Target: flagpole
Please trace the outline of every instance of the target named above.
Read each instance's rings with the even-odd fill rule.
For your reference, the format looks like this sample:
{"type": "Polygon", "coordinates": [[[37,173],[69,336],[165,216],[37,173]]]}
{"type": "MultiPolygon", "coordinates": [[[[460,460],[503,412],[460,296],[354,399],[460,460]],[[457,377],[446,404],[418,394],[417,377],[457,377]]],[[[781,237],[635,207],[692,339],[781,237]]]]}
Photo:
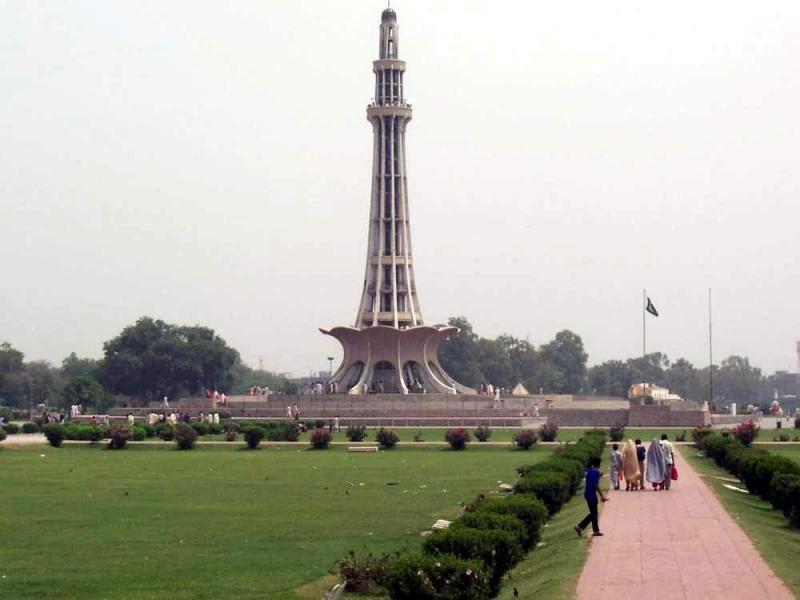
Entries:
{"type": "Polygon", "coordinates": [[[713,348],[712,325],[712,302],[711,287],[708,290],[708,307],[709,323],[708,327],[709,339],[709,411],[712,411],[711,406],[713,403],[713,348]]]}
{"type": "Polygon", "coordinates": [[[646,289],[643,289],[643,299],[642,310],[643,332],[643,359],[646,355],[646,289]]]}

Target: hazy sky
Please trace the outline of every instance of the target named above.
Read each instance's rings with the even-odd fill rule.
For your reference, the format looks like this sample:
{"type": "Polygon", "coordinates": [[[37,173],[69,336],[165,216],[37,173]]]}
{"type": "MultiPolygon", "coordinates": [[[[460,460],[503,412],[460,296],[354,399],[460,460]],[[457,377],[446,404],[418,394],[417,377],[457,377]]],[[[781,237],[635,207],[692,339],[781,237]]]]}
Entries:
{"type": "MultiPolygon", "coordinates": [[[[800,172],[800,4],[796,0],[641,3],[397,0],[401,58],[407,61],[406,92],[415,109],[407,140],[412,233],[422,312],[428,324],[465,314],[484,337],[510,333],[540,345],[564,327],[581,334],[592,363],[641,353],[641,293],[645,286],[662,316],[648,321],[648,349],[707,362],[707,288],[714,288],[715,358],[741,353],[766,370],[795,369],[800,307],[800,172]]],[[[316,328],[353,324],[360,295],[366,248],[372,141],[364,110],[371,97],[382,2],[369,0],[149,1],[0,1],[0,334],[32,358],[58,362],[71,351],[99,358],[103,342],[142,315],[215,328],[251,365],[300,374],[327,368],[326,355],[341,356],[336,343],[316,328]]]]}

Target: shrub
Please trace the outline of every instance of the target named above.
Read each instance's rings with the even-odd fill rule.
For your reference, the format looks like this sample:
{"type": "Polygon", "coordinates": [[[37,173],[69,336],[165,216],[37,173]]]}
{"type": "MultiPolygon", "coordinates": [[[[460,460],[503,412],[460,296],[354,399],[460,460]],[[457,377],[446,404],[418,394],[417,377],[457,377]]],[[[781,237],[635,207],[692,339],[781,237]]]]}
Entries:
{"type": "Polygon", "coordinates": [[[108,446],[109,449],[118,450],[126,449],[127,441],[133,437],[133,431],[126,425],[113,425],[109,431],[109,436],[110,440],[108,446]]]}
{"type": "Polygon", "coordinates": [[[789,435],[787,434],[782,434],[784,433],[781,434],[773,437],[773,441],[780,442],[789,442],[791,439],[789,435]]]}
{"type": "Polygon", "coordinates": [[[514,492],[522,494],[532,494],[539,498],[546,506],[551,516],[558,512],[571,495],[572,483],[571,477],[566,473],[551,471],[536,471],[516,482],[514,492]]]}
{"type": "Polygon", "coordinates": [[[539,437],[542,441],[547,442],[552,442],[556,440],[558,432],[558,425],[554,422],[548,421],[542,425],[539,430],[539,437]]]}
{"type": "Polygon", "coordinates": [[[282,421],[280,422],[268,422],[264,424],[251,424],[240,431],[244,432],[254,426],[260,427],[264,430],[267,441],[280,441],[295,442],[299,440],[301,432],[298,424],[293,421],[282,421]]]}
{"type": "Polygon", "coordinates": [[[351,442],[359,442],[363,441],[366,437],[366,427],[362,425],[359,426],[355,425],[350,425],[346,430],[346,438],[351,442]]]}
{"type": "Polygon", "coordinates": [[[800,476],[780,473],[777,473],[774,477],[770,485],[770,497],[771,501],[775,507],[781,509],[788,520],[793,527],[800,527],[800,476]]]}
{"type": "Polygon", "coordinates": [[[625,431],[625,426],[622,424],[613,424],[609,429],[608,435],[611,441],[615,442],[619,442],[623,440],[625,431]]]}
{"type": "Polygon", "coordinates": [[[141,427],[145,432],[145,434],[147,438],[154,437],[156,434],[156,427],[152,425],[145,423],[138,426],[141,427]]]}
{"type": "Polygon", "coordinates": [[[413,441],[416,442],[423,442],[424,438],[422,432],[418,430],[414,435],[413,437],[413,441]]]}
{"type": "Polygon", "coordinates": [[[468,561],[449,555],[434,556],[420,555],[410,555],[391,562],[386,573],[386,587],[392,600],[488,600],[490,596],[490,576],[485,565],[480,560],[468,561]]]}
{"type": "Polygon", "coordinates": [[[453,450],[464,450],[471,439],[469,432],[463,428],[450,428],[445,434],[445,439],[453,450]]]}
{"type": "Polygon", "coordinates": [[[490,426],[482,424],[476,428],[474,433],[476,438],[480,442],[485,442],[489,440],[492,432],[490,426]]]}
{"type": "Polygon", "coordinates": [[[6,439],[7,435],[6,431],[4,428],[0,428],[0,442],[6,439]]]}
{"type": "Polygon", "coordinates": [[[513,439],[514,443],[520,448],[524,450],[528,450],[538,441],[538,437],[535,431],[531,429],[523,429],[514,433],[513,439]]]}
{"type": "Polygon", "coordinates": [[[687,437],[687,431],[683,429],[681,433],[676,435],[675,441],[678,442],[685,442],[687,437]]]}
{"type": "Polygon", "coordinates": [[[566,474],[570,479],[570,494],[575,493],[579,487],[583,479],[585,470],[582,462],[574,459],[561,456],[555,456],[549,459],[533,465],[519,467],[517,470],[521,477],[525,477],[531,474],[541,472],[556,472],[566,474]]]}
{"type": "Polygon", "coordinates": [[[696,447],[703,449],[704,447],[704,442],[705,438],[712,434],[713,430],[709,427],[697,427],[692,430],[692,440],[696,447]]]}
{"type": "Polygon", "coordinates": [[[133,427],[132,432],[133,437],[131,438],[135,441],[144,441],[147,436],[146,430],[142,427],[137,425],[133,427]]]}
{"type": "Polygon", "coordinates": [[[703,437],[703,449],[708,457],[713,459],[720,466],[724,466],[724,462],[727,451],[731,448],[736,447],[742,447],[738,441],[731,437],[718,434],[711,434],[703,437]]]}
{"type": "Polygon", "coordinates": [[[237,437],[237,432],[235,426],[231,427],[229,427],[225,433],[225,441],[228,442],[232,442],[236,441],[237,437]]]}
{"type": "Polygon", "coordinates": [[[225,430],[224,426],[219,423],[212,423],[207,425],[209,434],[216,435],[222,434],[225,430]]]}
{"type": "Polygon", "coordinates": [[[770,454],[760,450],[748,451],[747,457],[740,460],[738,474],[751,493],[757,494],[764,499],[769,499],[770,485],[774,476],[779,473],[800,476],[800,465],[788,458],[782,456],[770,454]]]}
{"type": "Polygon", "coordinates": [[[265,435],[264,429],[258,426],[252,426],[244,431],[244,437],[248,447],[251,449],[257,449],[265,435]]]}
{"type": "Polygon", "coordinates": [[[465,560],[482,560],[488,568],[491,580],[489,585],[495,595],[499,590],[499,584],[503,575],[519,562],[522,556],[522,547],[519,540],[512,534],[506,531],[489,529],[454,528],[437,531],[425,540],[423,547],[423,552],[431,556],[452,555],[465,560]]]}
{"type": "Polygon", "coordinates": [[[52,423],[44,426],[43,432],[49,444],[53,447],[57,448],[61,446],[64,439],[66,439],[66,433],[64,427],[60,424],[56,423],[52,423]]]}
{"type": "Polygon", "coordinates": [[[464,527],[468,528],[485,530],[486,529],[500,530],[508,532],[518,539],[522,547],[526,552],[532,546],[527,527],[520,519],[513,515],[496,514],[487,512],[468,512],[463,515],[451,525],[451,529],[464,527]]]}
{"type": "Polygon", "coordinates": [[[743,422],[736,426],[731,432],[734,437],[745,446],[750,446],[757,436],[759,432],[760,428],[754,421],[750,420],[750,421],[743,422]]]}
{"type": "Polygon", "coordinates": [[[39,432],[39,427],[36,423],[32,422],[24,422],[21,428],[23,434],[33,434],[39,432]]]}
{"type": "Polygon", "coordinates": [[[20,429],[19,425],[15,423],[8,423],[3,427],[5,428],[5,432],[9,434],[15,434],[19,433],[20,429]]]}
{"type": "Polygon", "coordinates": [[[180,450],[190,450],[194,448],[198,437],[197,431],[192,427],[184,423],[179,423],[174,430],[174,436],[177,446],[180,450]]]}
{"type": "Polygon", "coordinates": [[[490,513],[515,516],[526,525],[531,546],[535,546],[540,538],[540,531],[548,517],[548,509],[541,500],[535,497],[527,495],[514,495],[506,498],[494,498],[480,501],[472,508],[474,513],[490,513]]]}
{"type": "Polygon", "coordinates": [[[399,440],[398,436],[390,429],[380,428],[376,435],[375,441],[379,444],[381,448],[390,449],[395,447],[399,440]]]}
{"type": "Polygon", "coordinates": [[[203,436],[209,434],[209,425],[201,421],[191,421],[189,425],[192,427],[199,436],[203,436]]]}
{"type": "Polygon", "coordinates": [[[159,423],[156,427],[156,435],[164,441],[172,441],[174,438],[174,427],[169,423],[159,423]]]}
{"type": "Polygon", "coordinates": [[[317,428],[312,431],[310,438],[311,446],[316,449],[327,449],[332,441],[332,436],[329,430],[322,428],[317,428]]]}
{"type": "Polygon", "coordinates": [[[794,424],[794,428],[796,429],[800,429],[800,415],[798,415],[795,417],[794,424]]]}
{"type": "Polygon", "coordinates": [[[391,556],[387,554],[377,555],[370,553],[358,556],[351,550],[345,558],[337,562],[337,568],[341,580],[346,581],[346,590],[360,595],[381,595],[386,581],[386,571],[391,561],[391,556]]]}

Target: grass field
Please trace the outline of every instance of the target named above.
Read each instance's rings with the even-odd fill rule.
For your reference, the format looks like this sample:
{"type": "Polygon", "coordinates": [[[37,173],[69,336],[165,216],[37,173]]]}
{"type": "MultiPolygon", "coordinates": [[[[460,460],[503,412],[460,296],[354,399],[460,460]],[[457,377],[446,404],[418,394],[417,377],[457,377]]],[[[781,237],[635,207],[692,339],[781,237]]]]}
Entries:
{"type": "MultiPolygon", "coordinates": [[[[682,454],[702,477],[741,527],[754,543],[759,552],[777,575],[785,582],[796,596],[800,598],[800,572],[797,568],[800,551],[800,530],[791,528],[781,511],[773,509],[770,503],[762,500],[756,496],[725,488],[723,484],[730,484],[731,474],[716,465],[713,460],[702,457],[694,447],[687,446],[680,448],[682,454]]],[[[788,456],[800,462],[800,449],[794,447],[768,446],[769,452],[788,456]]]]}
{"type": "Polygon", "coordinates": [[[455,517],[461,503],[497,487],[498,480],[513,480],[517,465],[538,461],[550,454],[544,447],[528,453],[507,448],[485,448],[456,452],[438,448],[402,448],[376,454],[351,454],[340,447],[322,452],[275,446],[254,452],[223,446],[209,446],[188,452],[142,445],[118,452],[86,445],[56,449],[40,445],[17,450],[0,449],[0,470],[3,474],[0,517],[0,598],[107,598],[320,598],[322,583],[315,585],[348,550],[392,551],[420,545],[420,532],[439,518],[455,517]]]}

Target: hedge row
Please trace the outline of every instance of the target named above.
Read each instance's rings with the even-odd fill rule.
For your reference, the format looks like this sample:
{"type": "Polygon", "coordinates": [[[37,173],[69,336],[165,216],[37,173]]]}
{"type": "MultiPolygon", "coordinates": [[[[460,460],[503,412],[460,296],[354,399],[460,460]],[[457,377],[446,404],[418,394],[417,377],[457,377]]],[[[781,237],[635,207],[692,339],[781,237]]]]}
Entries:
{"type": "Polygon", "coordinates": [[[749,491],[772,503],[775,508],[782,510],[793,527],[800,527],[800,465],[788,458],[770,453],[764,450],[746,446],[728,434],[714,434],[703,436],[699,444],[707,456],[744,482],[749,491]]]}
{"type": "Polygon", "coordinates": [[[479,498],[465,508],[465,513],[447,529],[436,531],[426,539],[421,553],[402,557],[389,563],[382,582],[392,600],[485,600],[497,595],[504,575],[538,544],[543,526],[579,488],[590,459],[602,456],[606,440],[605,432],[593,430],[584,435],[577,443],[563,446],[549,459],[539,464],[518,468],[521,477],[510,497],[479,498]]]}

